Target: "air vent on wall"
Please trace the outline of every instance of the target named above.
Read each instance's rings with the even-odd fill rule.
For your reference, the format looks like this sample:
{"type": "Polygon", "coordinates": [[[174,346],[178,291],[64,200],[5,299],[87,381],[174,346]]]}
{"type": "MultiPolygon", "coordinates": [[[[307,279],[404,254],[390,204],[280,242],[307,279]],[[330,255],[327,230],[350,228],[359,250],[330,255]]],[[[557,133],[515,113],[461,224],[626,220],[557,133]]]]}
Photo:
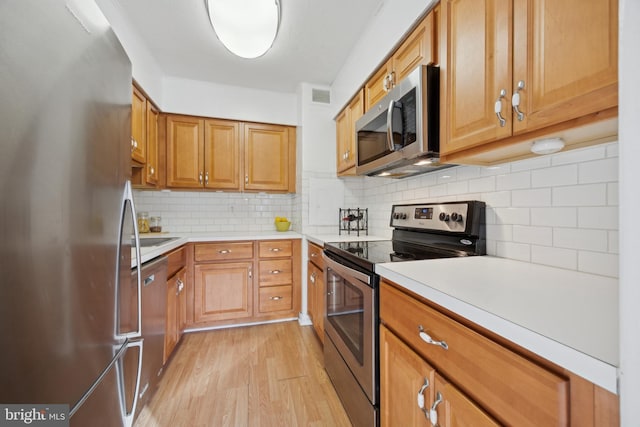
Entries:
{"type": "Polygon", "coordinates": [[[330,91],[326,90],[319,89],[313,88],[312,91],[312,102],[316,103],[329,104],[330,104],[330,91]]]}

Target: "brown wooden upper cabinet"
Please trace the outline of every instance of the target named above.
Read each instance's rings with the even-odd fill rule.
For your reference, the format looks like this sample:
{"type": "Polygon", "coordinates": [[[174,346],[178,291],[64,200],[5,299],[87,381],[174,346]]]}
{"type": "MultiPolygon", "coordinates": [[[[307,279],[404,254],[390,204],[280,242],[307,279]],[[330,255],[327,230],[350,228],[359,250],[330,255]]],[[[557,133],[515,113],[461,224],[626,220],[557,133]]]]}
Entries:
{"type": "Polygon", "coordinates": [[[436,6],[417,26],[402,43],[389,59],[379,68],[365,84],[364,88],[365,106],[364,111],[368,110],[378,102],[390,90],[420,64],[427,64],[436,60],[435,49],[435,18],[439,12],[439,6],[436,6]]]}
{"type": "Polygon", "coordinates": [[[159,183],[159,148],[158,131],[159,109],[145,95],[135,84],[133,87],[131,125],[132,123],[131,136],[132,182],[137,187],[156,187],[159,183]]]}
{"type": "Polygon", "coordinates": [[[295,192],[295,128],[285,126],[238,122],[234,121],[175,115],[167,115],[167,188],[201,188],[231,191],[254,191],[295,192]]]}
{"type": "MultiPolygon", "coordinates": [[[[595,0],[587,2],[572,0],[558,2],[538,0],[443,0],[441,4],[440,46],[439,50],[441,71],[441,152],[443,160],[457,163],[490,164],[529,156],[529,141],[549,133],[565,137],[563,131],[617,117],[617,28],[618,12],[617,0],[595,0]]],[[[616,132],[617,126],[601,124],[588,132],[595,140],[616,132]]],[[[572,136],[568,134],[568,145],[585,142],[571,140],[572,136]]]]}
{"type": "Polygon", "coordinates": [[[364,114],[363,103],[364,97],[362,89],[355,96],[336,118],[336,136],[337,158],[337,172],[339,176],[354,175],[356,159],[355,122],[364,114]]]}
{"type": "Polygon", "coordinates": [[[291,127],[269,124],[243,123],[244,131],[244,190],[257,191],[264,191],[295,192],[296,170],[295,158],[296,154],[295,150],[296,138],[295,129],[291,127]]]}
{"type": "Polygon", "coordinates": [[[146,124],[147,100],[144,95],[137,87],[133,86],[132,107],[131,126],[132,124],[131,149],[131,153],[132,159],[142,164],[146,163],[146,124]]]}

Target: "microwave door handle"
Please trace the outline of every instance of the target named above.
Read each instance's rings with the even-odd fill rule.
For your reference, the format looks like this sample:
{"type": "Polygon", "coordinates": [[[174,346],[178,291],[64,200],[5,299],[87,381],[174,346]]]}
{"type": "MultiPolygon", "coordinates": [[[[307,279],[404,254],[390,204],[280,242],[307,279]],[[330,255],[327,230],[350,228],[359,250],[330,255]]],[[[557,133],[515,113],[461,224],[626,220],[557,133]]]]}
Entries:
{"type": "Polygon", "coordinates": [[[387,141],[388,147],[391,152],[395,151],[395,145],[393,141],[393,111],[395,108],[400,109],[402,115],[402,110],[403,106],[402,103],[392,100],[391,99],[387,112],[387,141]]]}
{"type": "Polygon", "coordinates": [[[393,110],[395,106],[395,101],[392,99],[389,104],[387,112],[387,144],[390,151],[391,152],[395,151],[395,147],[393,141],[393,110]]]}

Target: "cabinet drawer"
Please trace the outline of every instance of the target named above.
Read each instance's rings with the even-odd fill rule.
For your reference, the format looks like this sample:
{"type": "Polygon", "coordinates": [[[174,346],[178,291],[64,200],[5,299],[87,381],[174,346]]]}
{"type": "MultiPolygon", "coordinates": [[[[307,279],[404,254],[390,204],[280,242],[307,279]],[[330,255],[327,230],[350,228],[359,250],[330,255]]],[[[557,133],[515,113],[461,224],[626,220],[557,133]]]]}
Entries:
{"type": "Polygon", "coordinates": [[[460,388],[502,422],[509,425],[530,426],[552,425],[557,426],[568,425],[568,381],[552,373],[430,307],[383,282],[380,291],[380,316],[383,322],[439,371],[452,380],[460,388]],[[448,349],[425,342],[420,336],[419,329],[420,325],[433,340],[446,342],[448,349]]]}
{"type": "Polygon", "coordinates": [[[259,282],[260,286],[268,286],[288,284],[292,284],[292,263],[291,259],[285,259],[281,260],[263,260],[259,261],[259,282]]]}
{"type": "Polygon", "coordinates": [[[292,242],[289,240],[276,240],[272,241],[259,241],[259,257],[262,258],[289,257],[292,255],[292,242]]]}
{"type": "Polygon", "coordinates": [[[288,285],[282,286],[275,286],[260,288],[259,291],[259,309],[260,313],[265,313],[279,311],[285,311],[292,310],[292,286],[288,285]]]}
{"type": "Polygon", "coordinates": [[[186,265],[186,250],[184,246],[183,246],[171,252],[167,255],[168,265],[167,276],[170,277],[176,273],[182,268],[186,265]]]}
{"type": "Polygon", "coordinates": [[[320,246],[318,246],[312,243],[308,243],[308,260],[315,264],[319,268],[324,271],[325,267],[324,261],[322,256],[323,250],[320,246]]]}
{"type": "Polygon", "coordinates": [[[194,257],[196,262],[247,259],[253,258],[253,242],[250,241],[246,242],[224,242],[216,243],[196,244],[195,246],[194,257]]]}

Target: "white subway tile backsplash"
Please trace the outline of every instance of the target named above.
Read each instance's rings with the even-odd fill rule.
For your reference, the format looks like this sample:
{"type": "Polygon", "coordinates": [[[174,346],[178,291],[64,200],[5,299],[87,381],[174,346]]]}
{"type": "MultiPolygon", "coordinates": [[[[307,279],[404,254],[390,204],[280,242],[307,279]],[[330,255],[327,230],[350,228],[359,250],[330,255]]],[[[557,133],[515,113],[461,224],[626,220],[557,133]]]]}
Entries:
{"type": "Polygon", "coordinates": [[[528,208],[495,208],[495,222],[499,224],[530,225],[530,214],[531,210],[528,208]]]}
{"type": "Polygon", "coordinates": [[[618,182],[614,182],[616,183],[608,183],[607,186],[607,204],[611,206],[618,206],[619,204],[619,189],[618,182]]]}
{"type": "Polygon", "coordinates": [[[602,159],[606,157],[606,146],[602,145],[590,147],[563,152],[553,155],[551,164],[555,166],[556,165],[576,163],[586,162],[592,160],[602,159]]]}
{"type": "Polygon", "coordinates": [[[618,229],[618,207],[582,207],[578,209],[578,228],[584,228],[603,229],[614,230],[618,229]]]}
{"type": "Polygon", "coordinates": [[[553,242],[552,228],[513,225],[513,241],[516,242],[533,244],[535,245],[552,246],[553,242]]]}
{"type": "Polygon", "coordinates": [[[523,261],[530,262],[531,258],[531,247],[530,245],[511,242],[504,242],[498,241],[497,243],[496,256],[501,257],[513,259],[523,261]]]}
{"type": "Polygon", "coordinates": [[[599,206],[606,205],[607,197],[607,188],[606,184],[591,184],[587,185],[579,185],[553,188],[553,206],[599,206]]]}
{"type": "Polygon", "coordinates": [[[525,172],[513,173],[506,175],[498,175],[496,183],[496,190],[501,190],[526,189],[531,187],[531,173],[528,171],[525,172]]]}
{"type": "Polygon", "coordinates": [[[557,207],[553,208],[531,208],[531,225],[538,226],[567,227],[577,227],[577,208],[573,207],[557,207]]]}
{"type": "Polygon", "coordinates": [[[597,230],[573,228],[554,228],[553,233],[553,246],[558,247],[594,251],[606,252],[608,247],[608,233],[604,230],[597,230]]]}
{"type": "Polygon", "coordinates": [[[511,163],[511,171],[514,172],[537,169],[546,168],[551,165],[551,156],[541,156],[511,163]]]}
{"type": "Polygon", "coordinates": [[[602,275],[613,277],[618,277],[619,273],[619,258],[617,254],[613,254],[596,252],[580,251],[578,255],[578,269],[585,272],[602,275]]]}
{"type": "Polygon", "coordinates": [[[551,187],[567,185],[573,185],[577,184],[578,178],[578,166],[574,164],[569,165],[565,165],[536,170],[532,171],[531,180],[533,188],[540,187],[551,187]]]}
{"type": "Polygon", "coordinates": [[[486,227],[487,240],[502,241],[513,241],[513,225],[505,225],[497,224],[493,225],[491,224],[487,224],[486,227]]]}
{"type": "Polygon", "coordinates": [[[541,188],[543,189],[517,190],[512,191],[512,206],[517,207],[530,207],[551,206],[551,188],[541,188]]]}
{"type": "Polygon", "coordinates": [[[609,231],[608,234],[608,252],[618,254],[619,252],[619,233],[616,229],[615,231],[609,231]]]}
{"type": "Polygon", "coordinates": [[[531,262],[541,264],[562,268],[576,270],[577,266],[578,251],[573,249],[566,249],[547,246],[539,246],[533,245],[531,249],[531,262]]]}
{"type": "Polygon", "coordinates": [[[488,176],[483,178],[471,179],[469,182],[469,192],[474,193],[487,192],[491,192],[496,190],[496,176],[488,176]]]}
{"type": "Polygon", "coordinates": [[[582,163],[579,166],[579,183],[583,184],[609,182],[618,182],[618,161],[617,157],[582,163]]]}

